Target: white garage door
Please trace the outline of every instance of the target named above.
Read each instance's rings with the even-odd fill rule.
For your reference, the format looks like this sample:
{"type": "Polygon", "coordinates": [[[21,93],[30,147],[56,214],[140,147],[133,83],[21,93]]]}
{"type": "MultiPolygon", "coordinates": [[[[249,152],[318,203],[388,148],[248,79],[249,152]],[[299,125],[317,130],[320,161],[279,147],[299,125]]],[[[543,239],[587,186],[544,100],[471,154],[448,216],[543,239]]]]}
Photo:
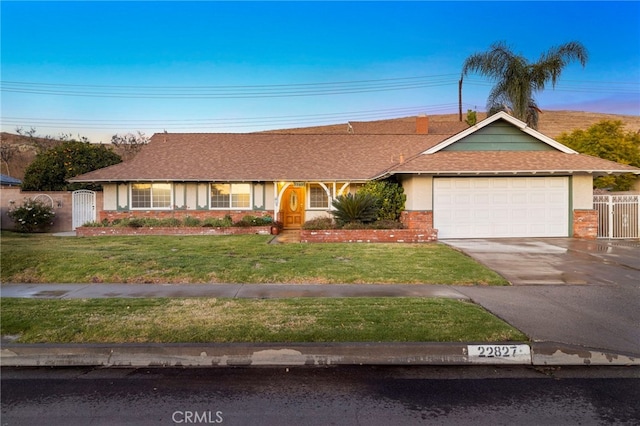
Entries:
{"type": "Polygon", "coordinates": [[[566,237],[569,233],[569,182],[567,177],[502,177],[498,178],[434,178],[434,228],[438,229],[439,239],[454,238],[527,237],[566,237]]]}

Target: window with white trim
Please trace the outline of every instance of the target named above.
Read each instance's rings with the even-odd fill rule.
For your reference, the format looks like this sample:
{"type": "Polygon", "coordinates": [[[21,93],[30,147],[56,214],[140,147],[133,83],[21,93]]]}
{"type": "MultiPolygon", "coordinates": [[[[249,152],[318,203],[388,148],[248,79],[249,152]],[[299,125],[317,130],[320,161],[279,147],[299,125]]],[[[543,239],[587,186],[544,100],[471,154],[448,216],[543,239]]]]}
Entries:
{"type": "Polygon", "coordinates": [[[325,209],[329,208],[329,198],[327,192],[324,187],[317,183],[309,184],[309,208],[314,209],[325,209]]]}
{"type": "Polygon", "coordinates": [[[211,189],[210,205],[212,209],[227,209],[231,208],[242,209],[249,209],[251,206],[251,184],[247,183],[216,183],[211,185],[211,189]]]}
{"type": "Polygon", "coordinates": [[[172,185],[169,183],[135,183],[131,185],[131,209],[170,209],[172,205],[172,185]]]}

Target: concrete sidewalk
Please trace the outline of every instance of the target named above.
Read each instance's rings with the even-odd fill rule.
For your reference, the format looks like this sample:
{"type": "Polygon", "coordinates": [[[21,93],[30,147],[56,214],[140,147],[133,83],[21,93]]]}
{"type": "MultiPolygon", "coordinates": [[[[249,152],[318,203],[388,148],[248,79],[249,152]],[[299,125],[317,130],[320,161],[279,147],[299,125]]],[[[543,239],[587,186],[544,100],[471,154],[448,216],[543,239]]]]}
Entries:
{"type": "MultiPolygon", "coordinates": [[[[510,364],[543,366],[548,365],[629,365],[640,366],[640,355],[605,349],[591,348],[558,342],[537,342],[521,344],[506,342],[486,344],[482,342],[434,343],[375,343],[249,344],[122,344],[118,345],[34,344],[14,344],[4,339],[0,353],[0,366],[69,366],[73,365],[118,366],[226,366],[363,365],[435,365],[510,364]],[[497,348],[501,355],[488,354],[497,348]]],[[[0,286],[0,297],[51,298],[63,299],[113,297],[212,297],[249,298],[333,297],[437,297],[470,300],[464,293],[471,288],[435,285],[273,284],[6,284],[0,286]]],[[[476,292],[489,289],[472,287],[476,292]]]]}
{"type": "Polygon", "coordinates": [[[0,297],[73,299],[115,297],[127,298],[164,297],[211,297],[234,298],[264,298],[324,297],[435,297],[468,300],[468,297],[450,286],[442,285],[398,284],[391,285],[371,284],[210,284],[115,284],[1,284],[0,289],[0,297]]]}

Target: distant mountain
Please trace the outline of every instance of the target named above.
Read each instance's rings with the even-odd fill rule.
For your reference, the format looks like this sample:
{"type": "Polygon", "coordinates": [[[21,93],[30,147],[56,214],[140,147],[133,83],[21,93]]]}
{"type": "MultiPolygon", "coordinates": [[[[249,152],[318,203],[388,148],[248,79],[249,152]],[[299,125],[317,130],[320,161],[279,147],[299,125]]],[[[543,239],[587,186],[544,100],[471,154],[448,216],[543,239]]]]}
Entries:
{"type": "MultiPolygon", "coordinates": [[[[571,132],[578,129],[584,130],[596,123],[603,120],[619,120],[623,122],[626,130],[635,132],[640,131],[640,116],[610,114],[574,111],[543,111],[540,117],[538,131],[552,138],[557,138],[562,132],[571,132]]],[[[355,121],[329,125],[274,130],[266,131],[270,133],[327,134],[354,132],[368,133],[399,134],[411,133],[415,131],[415,116],[363,122],[355,121]]],[[[452,131],[459,131],[466,127],[466,123],[459,121],[458,114],[436,114],[428,116],[430,133],[436,133],[452,131]]],[[[477,113],[478,121],[486,118],[486,113],[477,113]]],[[[463,116],[463,121],[466,117],[466,112],[463,116]]]]}

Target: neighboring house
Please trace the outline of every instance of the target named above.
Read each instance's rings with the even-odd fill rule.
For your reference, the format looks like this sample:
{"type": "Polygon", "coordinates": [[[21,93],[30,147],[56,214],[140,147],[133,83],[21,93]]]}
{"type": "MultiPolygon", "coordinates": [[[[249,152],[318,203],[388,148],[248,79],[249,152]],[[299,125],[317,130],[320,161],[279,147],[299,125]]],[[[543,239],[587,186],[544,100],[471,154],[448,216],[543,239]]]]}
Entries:
{"type": "Polygon", "coordinates": [[[452,123],[430,123],[427,116],[416,117],[411,134],[396,134],[375,130],[375,134],[367,133],[365,123],[353,123],[344,127],[344,133],[307,134],[301,133],[201,134],[156,134],[133,160],[75,177],[70,181],[102,183],[104,190],[104,204],[98,220],[134,216],[195,216],[202,217],[232,215],[236,220],[245,215],[269,215],[284,223],[285,228],[299,228],[306,220],[329,215],[332,200],[339,195],[355,191],[367,181],[394,176],[403,186],[407,199],[402,219],[408,228],[437,229],[440,238],[501,237],[595,237],[597,216],[593,206],[592,177],[605,174],[640,173],[640,169],[578,153],[530,128],[524,123],[504,113],[498,113],[470,127],[452,123]]]}
{"type": "Polygon", "coordinates": [[[8,187],[19,186],[23,183],[20,179],[14,178],[10,176],[2,174],[0,174],[0,187],[8,187]]]}

